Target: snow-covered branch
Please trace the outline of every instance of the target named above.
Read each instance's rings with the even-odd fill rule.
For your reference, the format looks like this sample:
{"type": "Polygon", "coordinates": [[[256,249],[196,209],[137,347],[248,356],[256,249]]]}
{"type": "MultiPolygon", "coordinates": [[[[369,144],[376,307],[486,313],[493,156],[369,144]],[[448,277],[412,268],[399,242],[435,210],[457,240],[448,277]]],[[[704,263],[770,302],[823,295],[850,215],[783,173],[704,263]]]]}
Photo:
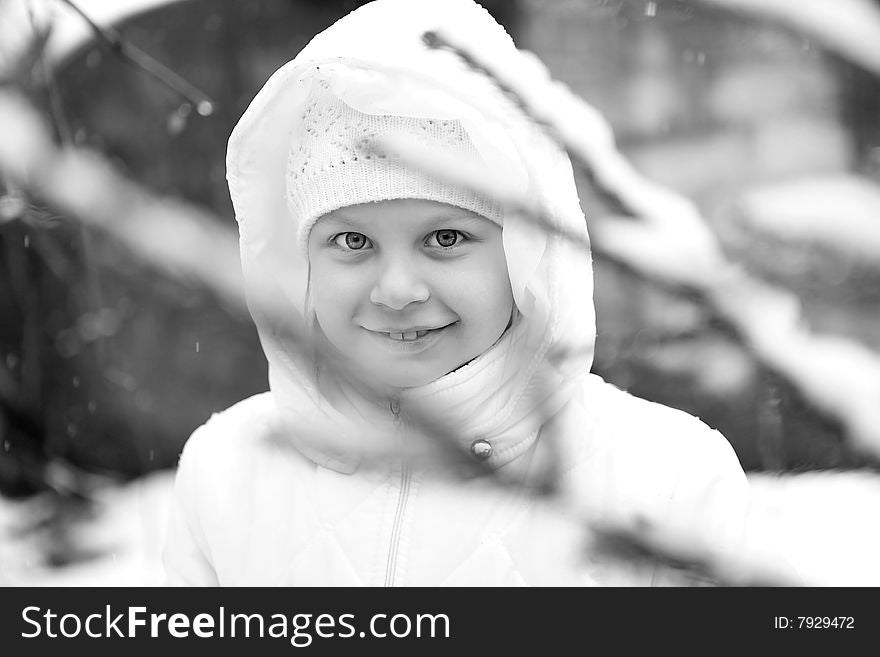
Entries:
{"type": "Polygon", "coordinates": [[[39,194],[53,205],[88,224],[106,231],[151,262],[179,274],[195,278],[208,286],[235,311],[246,314],[236,234],[232,230],[224,229],[205,212],[179,201],[154,197],[117,173],[103,158],[83,149],[57,147],[52,141],[49,130],[23,98],[10,90],[0,93],[0,172],[17,183],[39,194]]]}
{"type": "Polygon", "coordinates": [[[746,192],[737,204],[739,211],[733,219],[759,234],[810,245],[820,245],[826,249],[841,254],[875,268],[880,267],[880,184],[857,175],[839,175],[814,176],[752,189],[746,192]]]}
{"type": "Polygon", "coordinates": [[[788,380],[814,405],[842,424],[854,447],[880,458],[880,355],[846,338],[816,334],[807,329],[798,298],[756,279],[725,258],[716,237],[692,201],[643,177],[616,148],[611,127],[601,114],[563,84],[553,80],[538,58],[525,50],[515,64],[502,60],[490,49],[457,40],[453,33],[442,32],[426,34],[426,41],[436,47],[448,47],[458,53],[475,68],[491,76],[504,91],[513,96],[528,115],[562,143],[574,160],[591,174],[594,184],[614,198],[637,220],[616,220],[609,218],[591,223],[594,250],[647,278],[697,293],[722,321],[732,328],[759,361],[788,380]]]}
{"type": "Polygon", "coordinates": [[[712,5],[723,9],[760,17],[779,23],[818,41],[824,46],[879,76],[880,72],[880,7],[870,0],[836,0],[832,2],[825,0],[689,0],[695,4],[712,5]]]}

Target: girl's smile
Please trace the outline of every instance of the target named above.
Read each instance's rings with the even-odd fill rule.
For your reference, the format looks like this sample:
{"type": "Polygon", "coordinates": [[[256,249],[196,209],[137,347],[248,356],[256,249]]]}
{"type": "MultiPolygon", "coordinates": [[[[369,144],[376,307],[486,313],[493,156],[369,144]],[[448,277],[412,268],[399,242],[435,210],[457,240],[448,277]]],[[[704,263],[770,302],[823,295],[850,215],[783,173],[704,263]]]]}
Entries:
{"type": "Polygon", "coordinates": [[[452,330],[455,323],[443,327],[432,329],[416,329],[404,331],[369,331],[376,339],[382,348],[388,349],[394,353],[405,353],[414,354],[430,348],[442,337],[444,332],[452,330]]]}
{"type": "Polygon", "coordinates": [[[309,236],[310,294],[318,325],[335,348],[358,373],[395,388],[423,385],[460,367],[491,347],[506,329],[514,308],[500,226],[472,212],[439,202],[413,199],[396,199],[346,207],[327,214],[316,223],[309,236]]]}

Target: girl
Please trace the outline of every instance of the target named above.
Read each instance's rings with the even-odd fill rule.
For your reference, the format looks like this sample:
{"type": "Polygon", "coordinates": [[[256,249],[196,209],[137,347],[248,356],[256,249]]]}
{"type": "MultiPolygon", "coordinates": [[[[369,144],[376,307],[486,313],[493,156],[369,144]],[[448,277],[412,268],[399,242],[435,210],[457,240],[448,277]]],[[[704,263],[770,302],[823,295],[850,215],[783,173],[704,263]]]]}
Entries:
{"type": "Polygon", "coordinates": [[[651,570],[625,571],[583,549],[584,519],[639,519],[700,532],[733,545],[740,539],[748,500],[747,480],[727,440],[688,414],[632,397],[589,373],[595,335],[591,269],[585,225],[567,156],[483,76],[470,70],[452,53],[427,49],[422,33],[442,27],[491,47],[501,59],[519,56],[509,36],[482,8],[468,0],[377,0],[349,14],[321,34],[268,81],[241,119],[228,144],[228,180],[241,235],[241,255],[251,308],[270,367],[270,390],[215,415],[189,438],[181,458],[164,560],[170,583],[204,585],[507,585],[650,584],[651,570]],[[410,140],[465,169],[521,189],[538,202],[550,224],[545,227],[481,195],[420,171],[375,145],[394,138],[410,140]],[[554,497],[534,494],[551,481],[554,497]]]}

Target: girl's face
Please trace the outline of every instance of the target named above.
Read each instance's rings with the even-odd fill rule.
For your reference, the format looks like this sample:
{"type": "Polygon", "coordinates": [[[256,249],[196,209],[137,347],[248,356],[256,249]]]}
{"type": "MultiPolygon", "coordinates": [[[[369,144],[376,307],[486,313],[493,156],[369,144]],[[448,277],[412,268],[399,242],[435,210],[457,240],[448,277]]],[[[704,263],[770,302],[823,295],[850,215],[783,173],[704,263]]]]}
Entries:
{"type": "Polygon", "coordinates": [[[391,387],[408,387],[424,385],[460,367],[491,347],[508,326],[514,305],[499,226],[477,214],[442,203],[423,200],[397,199],[351,206],[331,212],[317,221],[309,236],[310,292],[318,323],[328,339],[359,375],[391,387]]]}

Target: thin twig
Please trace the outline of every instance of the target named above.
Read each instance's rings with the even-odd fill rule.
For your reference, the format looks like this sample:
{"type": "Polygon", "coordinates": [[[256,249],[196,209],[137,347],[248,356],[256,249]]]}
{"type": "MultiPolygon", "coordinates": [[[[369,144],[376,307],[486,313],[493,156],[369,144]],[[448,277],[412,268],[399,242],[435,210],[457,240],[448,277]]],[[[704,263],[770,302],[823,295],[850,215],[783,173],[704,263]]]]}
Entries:
{"type": "Polygon", "coordinates": [[[200,116],[209,116],[214,112],[216,104],[206,93],[160,62],[124,38],[119,31],[111,27],[102,27],[98,25],[72,0],[62,0],[86,21],[99,41],[106,45],[112,52],[139,69],[145,72],[164,85],[180,95],[194,106],[200,116]]]}

